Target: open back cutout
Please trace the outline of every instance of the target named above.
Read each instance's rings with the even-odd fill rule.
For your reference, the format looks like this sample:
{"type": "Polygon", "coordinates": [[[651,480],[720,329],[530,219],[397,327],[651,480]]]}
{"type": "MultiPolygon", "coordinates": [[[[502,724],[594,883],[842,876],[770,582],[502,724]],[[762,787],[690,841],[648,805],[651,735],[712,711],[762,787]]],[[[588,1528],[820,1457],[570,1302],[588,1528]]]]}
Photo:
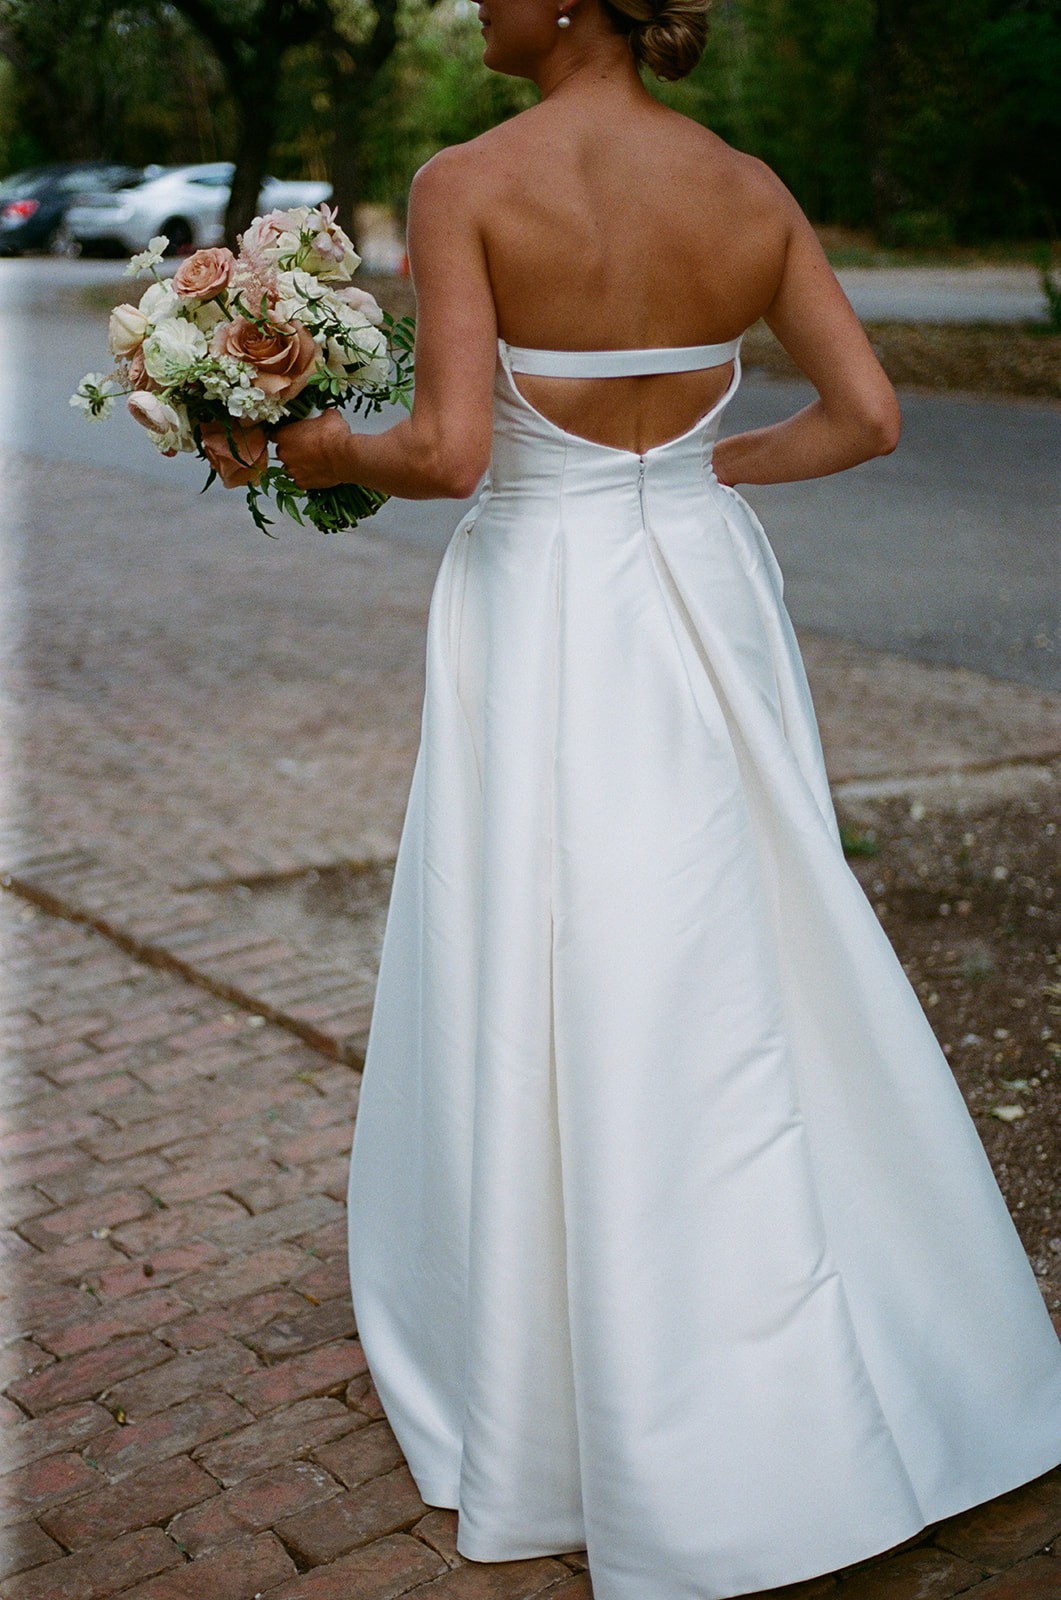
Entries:
{"type": "Polygon", "coordinates": [[[721,344],[636,350],[579,351],[526,349],[499,342],[513,387],[530,408],[557,429],[595,444],[639,455],[677,440],[708,419],[730,393],[738,371],[740,338],[721,344]]]}

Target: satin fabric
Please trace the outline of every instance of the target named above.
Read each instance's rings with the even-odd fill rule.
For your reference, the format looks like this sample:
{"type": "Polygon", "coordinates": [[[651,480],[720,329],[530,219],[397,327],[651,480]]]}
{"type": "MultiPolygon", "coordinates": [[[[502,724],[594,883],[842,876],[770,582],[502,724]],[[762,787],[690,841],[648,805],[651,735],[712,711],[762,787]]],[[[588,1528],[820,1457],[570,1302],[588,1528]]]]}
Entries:
{"type": "Polygon", "coordinates": [[[931,1523],[1023,1483],[1061,1461],[1061,1353],[1035,1280],[958,1087],[897,960],[841,851],[807,684],[768,541],[747,503],[712,474],[712,446],[728,394],[687,434],[638,456],[562,432],[519,395],[502,342],[495,386],[495,443],[487,486],[446,547],[430,605],[422,731],[395,871],[350,1169],[349,1250],[354,1309],[373,1379],[424,1500],[459,1510],[458,1551],[481,1562],[587,1549],[596,1600],[718,1600],[826,1572],[899,1543],[931,1523]]]}

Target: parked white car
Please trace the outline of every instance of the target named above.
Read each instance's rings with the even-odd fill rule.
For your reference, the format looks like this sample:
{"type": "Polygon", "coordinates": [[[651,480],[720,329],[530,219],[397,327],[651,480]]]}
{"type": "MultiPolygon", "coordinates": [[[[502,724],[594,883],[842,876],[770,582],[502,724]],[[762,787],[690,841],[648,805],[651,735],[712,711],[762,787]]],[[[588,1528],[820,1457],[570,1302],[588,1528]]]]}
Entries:
{"type": "MultiPolygon", "coordinates": [[[[222,243],[223,223],[234,168],[230,162],[219,162],[171,168],[147,167],[141,181],[113,192],[88,192],[81,195],[66,214],[66,233],[82,247],[117,246],[131,255],[144,249],[151,238],[162,233],[170,240],[169,254],[184,254],[191,249],[222,243]]],[[[331,191],[328,183],[305,181],[283,181],[270,177],[266,179],[257,203],[259,212],[315,204],[328,199],[331,191]]]]}

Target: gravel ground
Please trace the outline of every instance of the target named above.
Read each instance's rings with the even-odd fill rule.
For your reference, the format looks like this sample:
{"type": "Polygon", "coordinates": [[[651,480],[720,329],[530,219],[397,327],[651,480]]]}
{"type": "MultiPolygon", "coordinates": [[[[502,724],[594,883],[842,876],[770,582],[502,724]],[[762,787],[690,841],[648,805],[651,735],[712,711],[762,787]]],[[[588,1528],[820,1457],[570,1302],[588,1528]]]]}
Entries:
{"type": "Polygon", "coordinates": [[[951,808],[896,798],[857,807],[857,821],[841,809],[852,864],[900,956],[952,1066],[1035,1270],[1051,1283],[1051,1309],[1061,1308],[1061,896],[1057,894],[1058,824],[1046,789],[951,808]]]}
{"type": "MultiPolygon", "coordinates": [[[[890,379],[900,387],[1043,399],[1061,399],[1061,335],[1019,326],[970,326],[867,322],[865,328],[890,379]]],[[[759,323],[747,334],[743,349],[745,364],[778,377],[793,378],[799,375],[796,367],[763,323],[759,323]]]]}

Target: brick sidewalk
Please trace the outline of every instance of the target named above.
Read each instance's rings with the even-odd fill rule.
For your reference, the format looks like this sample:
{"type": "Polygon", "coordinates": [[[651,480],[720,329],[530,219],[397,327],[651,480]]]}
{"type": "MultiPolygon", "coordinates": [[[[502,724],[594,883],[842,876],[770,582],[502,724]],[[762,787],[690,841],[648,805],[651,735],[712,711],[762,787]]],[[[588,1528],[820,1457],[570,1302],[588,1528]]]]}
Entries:
{"type": "MultiPolygon", "coordinates": [[[[23,547],[0,602],[10,610],[0,716],[19,787],[2,795],[0,941],[5,957],[0,1205],[7,1275],[0,1305],[4,1458],[1,1600],[373,1600],[418,1591],[441,1600],[585,1600],[590,1586],[577,1557],[482,1567],[455,1557],[453,1517],[420,1504],[371,1389],[353,1327],[346,1270],[346,1172],[380,922],[417,734],[424,616],[437,556],[359,536],[321,543],[288,528],[279,547],[242,527],[242,511],[219,495],[198,503],[109,474],[50,469],[20,461],[23,547]],[[284,884],[356,864],[369,908],[348,949],[318,949],[280,909],[284,884]]],[[[910,770],[959,775],[990,761],[1029,783],[1056,748],[1056,699],[809,639],[808,660],[835,780],[886,784],[910,770]]],[[[794,1600],[947,1600],[1059,1600],[1061,1584],[1061,1470],[857,1569],[778,1592],[794,1600]]]]}
{"type": "MultiPolygon", "coordinates": [[[[8,1293],[1,1307],[5,1444],[0,1581],[3,1600],[378,1600],[412,1591],[439,1600],[583,1600],[591,1593],[577,1557],[477,1567],[455,1556],[453,1515],[423,1507],[380,1411],[353,1328],[346,1267],[345,1178],[359,1074],[279,1028],[134,957],[94,930],[46,914],[9,893],[0,897],[0,928],[8,980],[2,1035],[10,1058],[0,1172],[8,1293]]],[[[1061,1532],[1061,1469],[984,1508],[936,1527],[932,1535],[845,1573],[780,1591],[792,1600],[915,1600],[970,1593],[980,1600],[1058,1600],[1061,1564],[1047,1552],[1061,1532]]]]}

